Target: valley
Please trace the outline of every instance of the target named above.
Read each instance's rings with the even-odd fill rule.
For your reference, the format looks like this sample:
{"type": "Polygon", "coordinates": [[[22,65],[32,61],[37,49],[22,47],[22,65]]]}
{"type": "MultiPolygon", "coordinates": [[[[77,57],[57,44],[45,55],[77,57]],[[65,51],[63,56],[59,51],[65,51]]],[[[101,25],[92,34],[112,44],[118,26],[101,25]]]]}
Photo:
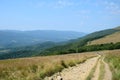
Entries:
{"type": "Polygon", "coordinates": [[[2,49],[0,51],[0,80],[119,80],[120,77],[119,72],[120,68],[119,67],[120,59],[119,61],[120,55],[119,57],[120,49],[120,45],[119,36],[120,30],[115,28],[111,29],[109,29],[95,32],[82,37],[77,39],[70,40],[66,42],[54,43],[56,42],[46,42],[32,45],[32,46],[17,47],[2,49]]]}
{"type": "Polygon", "coordinates": [[[120,80],[120,0],[0,0],[0,80],[120,80]]]}

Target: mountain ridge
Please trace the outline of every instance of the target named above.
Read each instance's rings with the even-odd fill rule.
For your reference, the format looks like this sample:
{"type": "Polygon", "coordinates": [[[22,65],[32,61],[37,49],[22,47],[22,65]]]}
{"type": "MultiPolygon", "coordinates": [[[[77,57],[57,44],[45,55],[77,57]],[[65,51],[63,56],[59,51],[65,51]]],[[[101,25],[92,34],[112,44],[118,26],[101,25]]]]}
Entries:
{"type": "Polygon", "coordinates": [[[40,30],[26,31],[10,30],[0,30],[0,37],[1,35],[0,42],[0,47],[7,47],[16,46],[14,47],[20,46],[24,46],[34,44],[41,43],[49,41],[56,42],[66,41],[72,39],[73,39],[84,36],[86,34],[82,32],[67,31],[63,31],[47,30],[40,30]]]}
{"type": "Polygon", "coordinates": [[[18,58],[23,57],[41,56],[52,55],[57,55],[64,54],[75,53],[87,51],[94,51],[95,49],[97,50],[101,49],[100,50],[106,49],[104,50],[109,49],[118,49],[120,45],[120,42],[119,44],[120,40],[119,42],[114,44],[110,43],[107,44],[93,45],[88,46],[88,44],[87,46],[88,42],[98,39],[100,39],[104,37],[115,33],[120,31],[119,29],[114,28],[112,29],[108,29],[100,31],[94,32],[80,38],[70,40],[66,42],[59,43],[55,44],[57,43],[52,43],[51,46],[46,48],[47,47],[45,46],[50,46],[48,45],[44,46],[45,48],[42,49],[43,46],[44,44],[41,46],[42,45],[37,45],[37,44],[32,46],[24,47],[23,48],[25,49],[18,48],[18,50],[16,49],[17,50],[12,49],[13,51],[7,54],[4,54],[0,55],[0,59],[18,58]],[[42,47],[39,47],[40,46],[42,47]]]}

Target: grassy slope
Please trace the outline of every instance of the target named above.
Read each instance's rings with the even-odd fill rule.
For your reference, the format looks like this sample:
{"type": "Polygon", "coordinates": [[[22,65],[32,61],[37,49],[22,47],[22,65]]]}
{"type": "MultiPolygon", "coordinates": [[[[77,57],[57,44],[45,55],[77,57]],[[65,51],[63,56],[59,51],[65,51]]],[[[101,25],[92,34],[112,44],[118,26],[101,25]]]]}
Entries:
{"type": "Polygon", "coordinates": [[[44,80],[41,78],[44,78],[46,76],[50,76],[55,73],[62,70],[63,69],[69,66],[75,66],[75,64],[83,62],[87,59],[93,57],[97,55],[93,53],[88,53],[84,54],[84,53],[82,54],[73,54],[65,55],[53,56],[41,57],[25,58],[19,59],[3,60],[0,61],[0,80],[44,80]]]}
{"type": "Polygon", "coordinates": [[[104,36],[112,34],[118,31],[118,29],[109,29],[105,30],[99,31],[89,34],[88,35],[81,38],[69,41],[68,45],[67,43],[64,45],[55,46],[55,45],[56,44],[52,43],[34,45],[29,47],[28,45],[28,47],[24,47],[12,49],[12,51],[10,51],[5,54],[0,54],[0,59],[8,59],[13,58],[28,57],[34,56],[47,55],[62,54],[70,53],[74,53],[75,52],[70,49],[74,49],[76,51],[82,46],[86,45],[88,41],[94,40],[100,38],[104,37],[104,36]],[[54,46],[56,47],[53,47],[54,46]],[[51,47],[53,48],[50,48],[51,47]],[[47,49],[48,48],[50,49],[47,49]]]}
{"type": "MultiPolygon", "coordinates": [[[[96,55],[94,54],[71,54],[69,55],[54,56],[42,57],[37,57],[29,58],[19,59],[5,60],[1,60],[0,63],[0,80],[32,80],[37,80],[41,78],[44,78],[45,76],[49,76],[55,73],[56,72],[60,71],[64,68],[66,67],[76,65],[74,64],[79,63],[84,61],[88,58],[96,55]]],[[[118,31],[119,30],[113,30],[109,29],[111,30],[107,30],[93,33],[86,36],[80,39],[78,39],[71,43],[66,45],[54,47],[49,49],[47,49],[47,54],[53,54],[60,51],[64,50],[68,50],[68,49],[80,47],[86,44],[88,41],[103,37],[107,35],[113,34],[114,33],[118,31]]],[[[109,63],[111,65],[111,69],[113,69],[113,73],[115,73],[115,79],[112,80],[120,80],[117,78],[120,78],[119,72],[115,72],[115,70],[120,71],[119,69],[120,69],[119,65],[120,61],[119,57],[117,55],[119,55],[120,50],[118,50],[118,52],[111,51],[110,54],[115,53],[116,53],[116,56],[115,55],[111,55],[106,57],[106,59],[109,63]]],[[[45,53],[44,51],[43,53],[45,53]]]]}
{"type": "Polygon", "coordinates": [[[58,43],[50,42],[45,42],[43,43],[34,45],[22,47],[9,48],[9,49],[0,50],[0,59],[9,59],[14,58],[27,57],[31,57],[37,54],[38,53],[39,53],[43,50],[54,46],[57,45],[58,45],[58,43]]]}
{"type": "Polygon", "coordinates": [[[120,80],[120,50],[115,50],[110,52],[109,51],[106,55],[106,58],[105,59],[109,64],[110,65],[113,77],[113,80],[120,80]]]}
{"type": "Polygon", "coordinates": [[[104,30],[96,32],[89,34],[88,35],[83,37],[79,39],[77,39],[70,43],[65,45],[60,46],[56,46],[52,48],[47,49],[43,51],[39,54],[37,55],[48,55],[61,54],[70,53],[68,51],[71,49],[73,49],[77,51],[78,49],[79,48],[85,45],[90,41],[101,38],[108,35],[112,34],[119,31],[118,29],[106,29],[108,30],[104,30]]]}
{"type": "Polygon", "coordinates": [[[110,42],[115,43],[120,42],[120,32],[116,32],[116,33],[106,36],[102,38],[96,40],[90,41],[88,45],[92,45],[99,44],[112,43],[110,42]]]}

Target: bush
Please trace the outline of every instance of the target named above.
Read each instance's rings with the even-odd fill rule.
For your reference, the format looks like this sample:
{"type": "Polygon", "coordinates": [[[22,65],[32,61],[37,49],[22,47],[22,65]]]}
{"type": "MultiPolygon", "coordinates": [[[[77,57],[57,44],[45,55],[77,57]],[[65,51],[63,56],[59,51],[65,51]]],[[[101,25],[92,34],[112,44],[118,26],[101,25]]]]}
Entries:
{"type": "Polygon", "coordinates": [[[76,65],[74,61],[70,61],[70,62],[67,64],[71,67],[76,65]]]}
{"type": "Polygon", "coordinates": [[[62,59],[61,64],[64,68],[68,68],[68,65],[66,64],[65,63],[62,59]]]}

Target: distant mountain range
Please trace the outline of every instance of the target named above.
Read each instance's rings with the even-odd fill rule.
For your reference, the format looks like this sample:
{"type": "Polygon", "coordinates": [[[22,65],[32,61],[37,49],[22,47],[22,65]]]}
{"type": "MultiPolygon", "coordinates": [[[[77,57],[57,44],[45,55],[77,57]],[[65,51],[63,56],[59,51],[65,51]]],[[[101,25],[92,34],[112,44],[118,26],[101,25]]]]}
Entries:
{"type": "MultiPolygon", "coordinates": [[[[26,32],[18,31],[11,31],[13,32],[20,33],[19,35],[18,37],[16,34],[17,38],[16,37],[16,41],[22,40],[25,44],[26,45],[27,43],[26,39],[27,41],[28,39],[29,44],[32,44],[32,45],[18,47],[15,47],[15,46],[11,48],[1,49],[0,52],[0,59],[20,58],[23,57],[41,56],[50,55],[58,55],[62,54],[77,53],[90,51],[107,50],[120,49],[120,27],[118,27],[116,28],[103,30],[91,33],[87,35],[86,35],[83,33],[70,32],[54,31],[30,31],[26,32]],[[32,41],[37,38],[43,39],[45,40],[36,41],[34,45],[32,42],[29,41],[32,41]],[[31,38],[29,35],[29,37],[25,37],[27,34],[27,36],[28,36],[28,33],[32,35],[31,38]],[[43,36],[41,35],[47,34],[49,34],[48,35],[43,36]],[[40,36],[39,38],[37,35],[37,33],[40,36]],[[40,43],[38,42],[43,42],[45,43],[40,43]],[[59,42],[59,41],[63,41],[64,42],[59,42]],[[72,39],[75,38],[76,36],[76,39],[72,39]],[[23,35],[21,36],[20,35],[21,34],[23,35]],[[25,35],[22,34],[26,34],[26,35],[25,35]],[[47,38],[45,37],[46,36],[47,36],[47,38]],[[43,41],[48,41],[46,42],[43,41]],[[40,37],[42,36],[42,38],[40,37]],[[43,34],[40,34],[41,33],[43,34]],[[86,36],[83,36],[84,35],[86,36]],[[48,37],[49,36],[49,39],[48,37]],[[82,36],[84,37],[81,37],[82,36]],[[62,40],[59,40],[60,39],[62,40]],[[73,40],[70,40],[71,39],[73,40]],[[67,40],[69,41],[66,41],[67,40]]],[[[10,39],[7,37],[9,40],[12,40],[10,36],[10,39]]],[[[15,37],[15,35],[14,33],[12,36],[14,35],[15,37]]],[[[6,36],[4,39],[6,40],[6,36]]],[[[21,42],[21,44],[23,44],[22,41],[21,42]]]]}
{"type": "Polygon", "coordinates": [[[81,37],[85,35],[85,33],[81,32],[67,31],[63,31],[47,30],[39,30],[29,31],[25,31],[9,30],[0,30],[0,48],[2,48],[6,47],[4,48],[8,47],[6,48],[13,47],[17,47],[31,45],[41,43],[50,41],[53,42],[57,42],[66,41],[71,39],[75,39],[81,37]]]}
{"type": "MultiPolygon", "coordinates": [[[[53,55],[64,54],[75,53],[82,52],[86,51],[86,48],[86,47],[90,47],[87,49],[89,52],[89,49],[93,47],[95,51],[95,47],[91,46],[87,46],[89,44],[93,41],[96,40],[109,36],[119,32],[119,35],[117,34],[119,37],[120,34],[119,31],[120,32],[120,27],[118,27],[116,28],[103,30],[91,33],[85,36],[74,40],[67,44],[58,46],[55,46],[51,48],[49,48],[45,50],[38,54],[39,55],[53,55]],[[81,51],[80,50],[83,46],[83,50],[81,51]]],[[[111,38],[109,41],[107,41],[106,40],[106,44],[109,43],[108,44],[113,42],[111,38]]],[[[96,44],[93,45],[96,46],[98,45],[99,46],[97,42],[96,44]]],[[[112,38],[116,38],[114,35],[112,38]]],[[[120,42],[120,40],[118,41],[116,42],[120,42]]],[[[105,43],[101,43],[101,44],[105,44],[105,43]]],[[[104,47],[103,49],[105,49],[104,47]]]]}

